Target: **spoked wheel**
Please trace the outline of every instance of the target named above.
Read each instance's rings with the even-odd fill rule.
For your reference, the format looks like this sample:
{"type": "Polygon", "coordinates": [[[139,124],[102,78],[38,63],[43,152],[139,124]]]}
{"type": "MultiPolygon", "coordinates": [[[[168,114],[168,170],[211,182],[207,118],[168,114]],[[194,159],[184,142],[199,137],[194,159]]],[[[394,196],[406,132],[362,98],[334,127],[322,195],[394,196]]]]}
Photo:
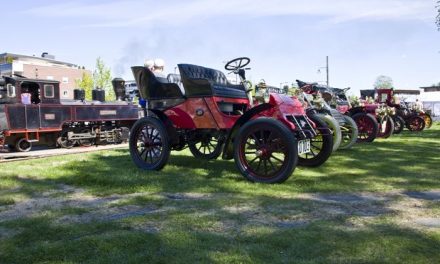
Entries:
{"type": "Polygon", "coordinates": [[[335,118],[330,115],[326,114],[317,114],[317,117],[325,122],[332,133],[333,140],[332,141],[333,143],[332,150],[335,151],[338,149],[341,143],[341,130],[340,126],[338,122],[335,118]]]}
{"type": "Polygon", "coordinates": [[[409,130],[412,131],[418,132],[423,130],[425,126],[425,122],[423,118],[419,116],[413,116],[409,118],[406,125],[409,130]]]}
{"type": "MultiPolygon", "coordinates": [[[[79,138],[78,143],[80,146],[89,147],[93,145],[93,139],[80,139],[79,138]]],[[[89,133],[92,131],[89,129],[83,129],[82,128],[81,133],[89,133]]]]}
{"type": "Polygon", "coordinates": [[[425,128],[427,129],[431,128],[433,122],[431,116],[429,114],[425,113],[423,116],[425,123],[425,128]]]}
{"type": "Polygon", "coordinates": [[[355,121],[358,128],[358,137],[357,142],[372,142],[376,138],[378,131],[378,123],[375,117],[370,114],[362,113],[358,113],[354,115],[353,114],[352,119],[355,121]]]}
{"type": "Polygon", "coordinates": [[[170,155],[170,147],[168,135],[164,124],[156,118],[152,117],[145,117],[138,120],[132,127],[129,140],[129,144],[130,154],[134,163],[140,168],[146,170],[159,170],[164,167],[170,155]]]}
{"type": "Polygon", "coordinates": [[[213,159],[217,159],[221,153],[223,144],[223,140],[220,135],[216,136],[212,135],[208,133],[201,136],[203,137],[197,142],[193,142],[188,144],[190,150],[194,157],[199,158],[210,160],[213,159]]]}
{"type": "Polygon", "coordinates": [[[394,130],[394,123],[393,119],[389,116],[388,115],[381,118],[379,124],[379,128],[378,137],[384,138],[388,138],[393,134],[394,130]]]}
{"type": "Polygon", "coordinates": [[[57,141],[57,145],[61,147],[62,148],[67,148],[69,149],[73,147],[75,143],[73,140],[69,140],[68,137],[68,131],[64,132],[58,137],[57,141]]]}
{"type": "Polygon", "coordinates": [[[322,120],[316,115],[310,115],[309,118],[316,124],[316,128],[317,136],[310,139],[311,148],[309,153],[300,154],[298,157],[298,165],[302,166],[315,167],[322,165],[330,156],[333,150],[333,137],[326,123],[322,120]]]}
{"type": "Polygon", "coordinates": [[[240,129],[234,141],[234,159],[238,168],[245,178],[253,182],[272,183],[281,183],[288,179],[295,169],[298,159],[297,142],[293,134],[287,127],[277,120],[266,118],[258,118],[247,123],[240,129]]]}
{"type": "Polygon", "coordinates": [[[348,149],[352,147],[356,142],[358,137],[358,128],[355,122],[351,117],[344,115],[343,117],[345,121],[345,124],[341,126],[341,132],[342,136],[341,143],[339,147],[339,149],[348,149]]]}
{"type": "Polygon", "coordinates": [[[397,115],[395,115],[394,117],[393,115],[394,127],[394,134],[400,134],[403,130],[405,125],[405,121],[404,120],[401,116],[397,115]]]}
{"type": "Polygon", "coordinates": [[[25,138],[21,138],[17,140],[15,144],[15,150],[21,152],[26,152],[30,151],[32,147],[32,143],[30,142],[25,138]]]}

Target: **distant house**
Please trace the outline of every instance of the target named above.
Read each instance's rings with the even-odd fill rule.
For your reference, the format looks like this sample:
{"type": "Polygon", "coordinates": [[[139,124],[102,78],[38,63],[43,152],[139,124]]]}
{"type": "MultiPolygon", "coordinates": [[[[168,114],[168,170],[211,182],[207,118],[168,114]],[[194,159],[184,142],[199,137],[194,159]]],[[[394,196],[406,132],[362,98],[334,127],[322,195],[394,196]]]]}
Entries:
{"type": "Polygon", "coordinates": [[[45,52],[40,57],[8,53],[4,53],[0,54],[0,75],[9,76],[17,75],[35,79],[42,79],[55,80],[60,82],[60,90],[61,98],[69,99],[73,99],[73,89],[76,88],[75,80],[81,78],[84,72],[90,73],[90,71],[84,69],[75,64],[56,60],[54,56],[45,52]]]}
{"type": "Polygon", "coordinates": [[[434,120],[440,120],[440,85],[432,85],[434,86],[420,87],[423,91],[421,98],[422,103],[423,102],[425,109],[427,109],[431,110],[431,112],[434,118],[434,120]]]}

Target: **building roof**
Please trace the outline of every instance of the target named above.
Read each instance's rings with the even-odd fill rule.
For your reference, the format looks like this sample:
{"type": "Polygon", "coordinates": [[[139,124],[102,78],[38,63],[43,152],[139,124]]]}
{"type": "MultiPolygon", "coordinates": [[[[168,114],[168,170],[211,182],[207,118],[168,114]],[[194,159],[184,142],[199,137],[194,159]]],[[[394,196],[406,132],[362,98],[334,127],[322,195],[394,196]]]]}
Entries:
{"type": "Polygon", "coordinates": [[[433,92],[440,91],[440,87],[438,84],[437,86],[421,87],[419,88],[422,89],[426,92],[433,92]]]}
{"type": "Polygon", "coordinates": [[[407,94],[420,95],[420,90],[404,89],[398,89],[394,90],[394,93],[397,94],[407,94]]]}
{"type": "Polygon", "coordinates": [[[0,53],[0,58],[8,57],[19,58],[23,58],[36,59],[53,63],[65,65],[71,67],[78,67],[78,65],[71,63],[60,61],[48,58],[42,57],[25,55],[19,54],[10,53],[4,52],[6,53],[0,53]]]}

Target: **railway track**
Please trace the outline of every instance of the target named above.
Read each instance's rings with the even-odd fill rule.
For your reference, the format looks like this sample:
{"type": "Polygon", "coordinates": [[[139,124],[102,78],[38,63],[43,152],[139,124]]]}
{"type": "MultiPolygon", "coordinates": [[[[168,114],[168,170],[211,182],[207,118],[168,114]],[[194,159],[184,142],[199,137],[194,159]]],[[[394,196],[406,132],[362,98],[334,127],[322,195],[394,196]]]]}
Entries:
{"type": "Polygon", "coordinates": [[[43,158],[47,157],[65,155],[83,153],[98,151],[111,149],[122,148],[128,149],[128,143],[123,143],[125,144],[109,145],[96,146],[84,147],[77,147],[69,149],[59,148],[49,148],[34,150],[27,152],[10,152],[5,149],[0,149],[0,163],[20,161],[25,160],[43,158]]]}

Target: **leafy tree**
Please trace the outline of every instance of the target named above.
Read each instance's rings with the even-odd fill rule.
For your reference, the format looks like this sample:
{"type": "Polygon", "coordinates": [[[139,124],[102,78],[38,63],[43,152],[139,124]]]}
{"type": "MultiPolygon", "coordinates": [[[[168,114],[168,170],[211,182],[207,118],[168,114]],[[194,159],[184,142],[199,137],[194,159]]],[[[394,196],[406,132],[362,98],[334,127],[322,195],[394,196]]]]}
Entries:
{"type": "Polygon", "coordinates": [[[439,31],[440,29],[440,0],[437,1],[437,5],[436,7],[438,11],[438,12],[436,19],[436,23],[439,31]]]}
{"type": "Polygon", "coordinates": [[[393,88],[393,82],[391,77],[383,75],[381,75],[377,77],[375,82],[374,84],[374,88],[377,89],[389,89],[393,88]]]}
{"type": "Polygon", "coordinates": [[[85,99],[87,100],[91,100],[92,98],[93,83],[94,83],[92,76],[88,73],[87,72],[83,72],[82,77],[81,79],[77,79],[75,80],[76,84],[77,87],[82,89],[85,90],[85,99]]]}
{"type": "Polygon", "coordinates": [[[112,86],[111,82],[112,78],[111,73],[111,69],[104,64],[103,60],[99,57],[98,57],[96,61],[95,71],[94,71],[93,75],[95,86],[95,87],[100,88],[105,90],[106,96],[106,100],[115,100],[115,95],[112,86]]]}

